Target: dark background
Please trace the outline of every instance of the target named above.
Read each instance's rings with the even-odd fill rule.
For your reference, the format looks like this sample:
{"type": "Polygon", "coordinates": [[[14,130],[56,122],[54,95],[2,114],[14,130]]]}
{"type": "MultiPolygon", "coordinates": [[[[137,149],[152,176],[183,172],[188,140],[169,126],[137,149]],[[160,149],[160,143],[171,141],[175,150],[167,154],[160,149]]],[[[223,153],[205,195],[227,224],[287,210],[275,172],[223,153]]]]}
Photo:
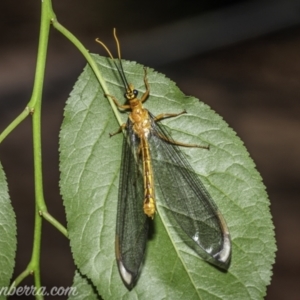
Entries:
{"type": "MultiPolygon", "coordinates": [[[[278,247],[274,274],[266,299],[300,299],[300,262],[299,247],[300,221],[299,182],[300,162],[299,158],[300,146],[299,132],[300,128],[300,1],[209,1],[175,0],[156,1],[112,0],[108,1],[94,0],[53,0],[53,5],[59,21],[80,39],[91,52],[105,53],[93,40],[98,37],[112,47],[112,28],[116,27],[121,41],[123,57],[150,66],[170,77],[187,94],[195,96],[209,105],[229,123],[245,143],[261,174],[269,194],[278,247]]],[[[30,98],[34,76],[40,17],[40,1],[15,1],[1,0],[0,5],[0,125],[1,131],[23,110],[30,98]]],[[[64,104],[85,62],[82,56],[66,39],[53,29],[50,38],[43,107],[43,161],[45,196],[50,213],[65,224],[64,211],[58,187],[59,174],[58,167],[58,134],[62,119],[64,104]]],[[[15,275],[19,274],[26,266],[31,256],[34,207],[31,121],[28,117],[0,146],[0,157],[8,179],[11,198],[17,216],[18,228],[18,245],[15,275]]],[[[42,283],[46,286],[71,286],[74,270],[67,239],[44,221],[42,261],[42,283]]],[[[32,285],[32,278],[28,278],[23,284],[32,285]]]]}

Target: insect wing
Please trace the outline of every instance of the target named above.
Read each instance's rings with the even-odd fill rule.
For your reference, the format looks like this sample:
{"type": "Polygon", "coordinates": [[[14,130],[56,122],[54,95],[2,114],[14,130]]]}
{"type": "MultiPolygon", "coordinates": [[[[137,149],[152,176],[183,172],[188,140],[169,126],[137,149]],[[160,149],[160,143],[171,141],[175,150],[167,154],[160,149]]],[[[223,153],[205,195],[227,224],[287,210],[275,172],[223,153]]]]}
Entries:
{"type": "Polygon", "coordinates": [[[126,287],[131,290],[135,284],[139,274],[139,270],[143,260],[148,232],[148,222],[147,217],[143,211],[143,201],[144,197],[142,172],[141,165],[141,159],[138,158],[139,140],[132,130],[130,119],[127,123],[127,138],[124,137],[120,176],[117,215],[116,236],[116,256],[119,272],[126,287]]]}
{"type": "Polygon", "coordinates": [[[150,147],[156,185],[160,188],[163,197],[160,201],[165,212],[168,218],[175,227],[177,227],[176,231],[185,243],[207,261],[224,269],[228,269],[231,253],[231,245],[229,233],[225,222],[216,205],[183,153],[168,134],[161,124],[155,123],[153,115],[150,115],[152,122],[152,128],[149,140],[150,147]]]}

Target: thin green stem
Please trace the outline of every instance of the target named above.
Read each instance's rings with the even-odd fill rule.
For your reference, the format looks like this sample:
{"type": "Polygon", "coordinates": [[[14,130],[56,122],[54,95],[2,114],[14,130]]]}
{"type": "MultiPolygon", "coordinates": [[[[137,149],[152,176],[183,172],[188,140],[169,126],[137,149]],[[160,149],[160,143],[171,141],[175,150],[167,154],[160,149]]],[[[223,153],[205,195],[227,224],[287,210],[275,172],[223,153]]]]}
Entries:
{"type": "MultiPolygon", "coordinates": [[[[33,115],[32,119],[33,133],[34,170],[35,188],[35,217],[34,234],[33,247],[31,259],[25,271],[20,274],[14,282],[14,285],[18,285],[24,278],[30,274],[34,274],[35,288],[39,291],[41,287],[40,268],[40,255],[41,243],[42,223],[42,219],[39,213],[40,210],[47,210],[44,199],[43,190],[42,165],[41,142],[41,112],[42,94],[44,79],[46,60],[49,35],[50,25],[51,19],[55,18],[52,8],[51,0],[45,0],[41,2],[41,19],[39,41],[34,85],[32,95],[30,100],[28,106],[32,111],[33,115]]],[[[8,134],[16,125],[20,123],[24,116],[22,113],[7,129],[6,133],[8,134]]],[[[36,295],[36,299],[43,299],[43,295],[36,295]]]]}
{"type": "Polygon", "coordinates": [[[32,112],[31,109],[28,107],[26,107],[19,115],[19,116],[14,119],[0,135],[0,144],[18,125],[32,112]]]}
{"type": "MultiPolygon", "coordinates": [[[[34,237],[33,248],[33,250],[31,260],[27,268],[33,270],[34,279],[35,283],[35,287],[37,290],[41,290],[41,286],[40,267],[40,255],[41,241],[42,223],[42,219],[39,214],[39,210],[37,205],[36,203],[35,214],[34,237]]],[[[36,299],[42,299],[44,298],[40,295],[36,295],[36,299]]]]}
{"type": "Polygon", "coordinates": [[[68,233],[66,228],[60,223],[51,215],[46,211],[40,211],[40,215],[42,215],[44,219],[48,221],[50,223],[64,235],[67,237],[68,237],[68,233]]]}
{"type": "MultiPolygon", "coordinates": [[[[46,61],[48,42],[49,37],[50,25],[53,19],[56,19],[55,13],[53,12],[51,0],[45,0],[42,3],[42,12],[38,53],[34,87],[32,97],[28,105],[32,104],[34,108],[33,121],[33,139],[34,159],[35,181],[35,194],[37,207],[36,216],[36,229],[41,231],[41,216],[45,216],[43,217],[52,224],[67,237],[67,230],[56,220],[47,212],[47,207],[44,198],[43,190],[42,157],[41,132],[41,115],[42,93],[46,61]]],[[[35,259],[39,256],[35,253],[40,253],[40,248],[37,247],[40,243],[38,235],[36,235],[37,241],[34,241],[34,251],[33,256],[35,259]]],[[[34,278],[38,281],[38,276],[34,278]]]]}
{"type": "MultiPolygon", "coordinates": [[[[97,65],[88,51],[78,39],[70,32],[64,27],[54,18],[52,21],[53,26],[74,44],[86,59],[90,66],[94,72],[99,82],[102,87],[105,94],[110,94],[107,87],[105,80],[102,78],[101,74],[97,65]]],[[[122,118],[121,120],[120,114],[115,104],[111,98],[107,97],[110,104],[117,120],[120,125],[120,127],[123,123],[122,118]]]]}
{"type": "Polygon", "coordinates": [[[11,290],[12,291],[14,287],[17,287],[27,276],[32,275],[32,273],[27,267],[22,273],[18,275],[18,276],[12,283],[9,290],[11,290]]]}
{"type": "MultiPolygon", "coordinates": [[[[41,3],[41,20],[39,41],[35,79],[33,90],[32,97],[29,103],[34,107],[34,111],[32,120],[33,122],[33,141],[34,163],[35,194],[36,205],[35,206],[35,216],[34,235],[32,256],[28,268],[33,270],[34,274],[35,287],[39,290],[41,288],[40,267],[41,236],[42,232],[42,219],[39,213],[40,209],[46,209],[46,205],[44,200],[43,189],[42,164],[41,129],[41,114],[42,94],[48,44],[50,25],[50,21],[53,15],[51,0],[46,0],[41,3]]],[[[43,299],[42,295],[36,295],[36,299],[43,299]]]]}

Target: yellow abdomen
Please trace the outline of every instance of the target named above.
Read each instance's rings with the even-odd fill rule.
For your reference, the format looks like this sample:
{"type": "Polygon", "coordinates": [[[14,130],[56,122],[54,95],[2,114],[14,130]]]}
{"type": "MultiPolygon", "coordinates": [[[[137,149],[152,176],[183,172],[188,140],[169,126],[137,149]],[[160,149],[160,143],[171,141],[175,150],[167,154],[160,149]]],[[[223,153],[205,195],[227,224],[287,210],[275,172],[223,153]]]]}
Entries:
{"type": "Polygon", "coordinates": [[[154,186],[153,174],[152,169],[151,158],[149,150],[148,140],[144,137],[142,138],[141,139],[141,146],[143,165],[144,188],[144,207],[143,205],[144,213],[149,217],[154,218],[154,215],[156,211],[155,199],[154,186]]]}

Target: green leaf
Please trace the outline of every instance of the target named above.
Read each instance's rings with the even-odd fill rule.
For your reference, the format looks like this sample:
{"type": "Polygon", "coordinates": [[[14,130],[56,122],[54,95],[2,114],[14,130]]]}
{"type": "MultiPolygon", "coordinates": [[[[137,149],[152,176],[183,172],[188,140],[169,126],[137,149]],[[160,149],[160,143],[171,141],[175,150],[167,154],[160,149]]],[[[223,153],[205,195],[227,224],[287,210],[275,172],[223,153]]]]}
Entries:
{"type": "Polygon", "coordinates": [[[8,189],[6,181],[6,178],[1,165],[0,166],[0,299],[6,299],[5,293],[7,293],[12,275],[15,261],[14,262],[16,251],[16,220],[15,216],[10,200],[8,193],[8,189]]]}
{"type": "Polygon", "coordinates": [[[91,282],[77,271],[76,270],[73,282],[71,294],[68,299],[71,300],[95,300],[99,299],[98,295],[93,286],[91,282]]]}
{"type": "MultiPolygon", "coordinates": [[[[266,286],[270,283],[271,267],[274,262],[275,245],[274,230],[269,209],[269,202],[261,178],[241,141],[222,119],[206,105],[194,98],[185,96],[172,81],[148,68],[148,78],[150,86],[150,96],[144,105],[155,115],[162,113],[178,113],[185,109],[188,113],[179,117],[163,121],[174,139],[185,143],[210,144],[210,151],[194,148],[181,148],[215,201],[226,220],[232,239],[232,260],[228,272],[223,272],[204,261],[182,242],[160,208],[160,194],[157,190],[158,213],[154,219],[154,236],[148,241],[144,264],[136,286],[130,293],[123,285],[117,269],[114,251],[114,243],[121,153],[123,134],[109,138],[109,133],[113,133],[119,128],[108,102],[91,69],[87,66],[80,76],[68,100],[60,136],[60,159],[61,179],[60,184],[67,216],[69,236],[74,259],[81,273],[90,278],[100,295],[105,299],[219,299],[262,299],[266,292],[266,286]]],[[[117,73],[110,60],[98,56],[94,56],[109,88],[109,93],[123,103],[124,89],[117,73]]],[[[145,90],[143,79],[143,67],[137,63],[122,61],[128,81],[133,83],[141,93],[145,90]]],[[[124,113],[122,117],[125,123],[128,114],[124,113]]]]}

